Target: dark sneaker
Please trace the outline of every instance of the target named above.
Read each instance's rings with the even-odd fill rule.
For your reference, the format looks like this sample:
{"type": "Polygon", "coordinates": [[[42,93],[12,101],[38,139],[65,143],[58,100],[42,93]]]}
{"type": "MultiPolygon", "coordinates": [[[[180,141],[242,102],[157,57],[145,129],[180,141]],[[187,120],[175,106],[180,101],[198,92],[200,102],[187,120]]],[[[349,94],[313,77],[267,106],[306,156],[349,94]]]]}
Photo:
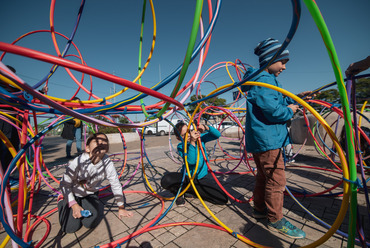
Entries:
{"type": "Polygon", "coordinates": [[[252,216],[257,219],[260,219],[267,218],[267,215],[268,213],[267,209],[264,209],[264,211],[261,211],[263,212],[256,210],[254,207],[253,210],[252,216]]]}
{"type": "Polygon", "coordinates": [[[306,236],[305,232],[300,229],[296,227],[288,221],[283,217],[282,219],[276,222],[268,222],[267,226],[268,226],[269,229],[275,232],[279,232],[291,238],[297,239],[301,239],[306,237],[306,236]]]}
{"type": "Polygon", "coordinates": [[[182,196],[181,196],[177,198],[175,203],[176,203],[177,206],[181,207],[185,205],[185,198],[183,194],[182,196]]]}

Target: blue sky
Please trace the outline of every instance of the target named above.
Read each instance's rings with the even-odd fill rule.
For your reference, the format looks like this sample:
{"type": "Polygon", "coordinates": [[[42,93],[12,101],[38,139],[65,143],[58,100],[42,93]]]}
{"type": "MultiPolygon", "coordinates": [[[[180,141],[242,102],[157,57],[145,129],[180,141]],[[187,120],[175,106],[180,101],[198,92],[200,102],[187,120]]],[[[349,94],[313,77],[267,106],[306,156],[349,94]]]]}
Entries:
{"type": "MultiPolygon", "coordinates": [[[[132,81],[137,76],[141,14],[143,1],[108,0],[104,1],[90,0],[86,3],[74,41],[80,50],[87,65],[132,81]]],[[[220,13],[213,33],[210,49],[201,74],[213,65],[222,61],[234,61],[238,59],[258,68],[258,58],[252,53],[258,42],[269,37],[283,41],[289,30],[292,18],[292,6],[291,1],[223,0],[220,13]]],[[[154,0],[157,23],[157,36],[155,50],[150,64],[142,79],[142,85],[150,87],[173,72],[183,61],[188,43],[195,9],[195,1],[154,0]]],[[[335,81],[334,75],[328,55],[317,28],[303,1],[302,14],[298,29],[288,48],[290,52],[290,60],[285,71],[278,78],[285,89],[293,93],[314,89],[335,81]]],[[[340,0],[334,1],[316,0],[327,25],[337,52],[342,72],[352,63],[368,56],[370,52],[370,0],[340,0]]],[[[10,43],[25,33],[36,30],[50,30],[49,17],[50,1],[37,1],[16,0],[2,2],[0,12],[0,41],[10,43]]],[[[51,65],[46,63],[7,53],[2,62],[15,67],[19,76],[30,85],[36,84],[49,72],[51,65]]],[[[74,27],[80,2],[75,0],[56,1],[55,14],[55,30],[69,37],[74,27]]],[[[49,95],[61,98],[70,98],[78,87],[61,67],[49,80],[49,95]]],[[[38,33],[22,39],[18,45],[55,55],[50,33],[38,33]]],[[[143,60],[148,57],[152,40],[152,17],[148,1],[144,27],[143,60]]],[[[94,93],[101,97],[109,96],[114,90],[113,84],[93,77],[94,93]]],[[[231,82],[225,70],[209,75],[208,79],[220,87],[231,82]]],[[[198,57],[189,68],[185,82],[195,73],[198,57]]],[[[167,95],[171,94],[176,79],[160,91],[167,95]]],[[[214,89],[213,85],[204,83],[202,87],[202,94],[207,94],[214,89]]],[[[119,101],[135,94],[134,90],[129,90],[115,100],[119,101]]],[[[208,6],[205,0],[203,10],[204,21],[208,21],[208,6]]],[[[157,102],[156,98],[148,96],[143,102],[148,105],[157,102]]],[[[230,102],[232,98],[232,91],[219,96],[230,102]]],[[[58,38],[58,45],[62,51],[67,40],[58,38]]],[[[85,93],[79,94],[80,99],[88,99],[85,93]]],[[[76,50],[71,48],[68,53],[76,55],[76,50]]],[[[79,72],[73,72],[78,79],[82,76],[79,72]]],[[[120,90],[122,86],[116,86],[115,90],[120,90]]],[[[84,84],[90,84],[86,77],[84,84]]]]}

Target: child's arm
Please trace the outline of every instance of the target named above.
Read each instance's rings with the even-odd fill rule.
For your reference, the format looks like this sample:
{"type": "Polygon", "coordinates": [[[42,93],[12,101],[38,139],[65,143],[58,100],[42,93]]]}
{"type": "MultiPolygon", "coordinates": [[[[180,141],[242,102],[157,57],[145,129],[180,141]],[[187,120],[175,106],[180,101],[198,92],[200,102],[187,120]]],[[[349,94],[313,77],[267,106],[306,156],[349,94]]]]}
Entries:
{"type": "Polygon", "coordinates": [[[258,106],[261,111],[257,113],[263,115],[266,119],[272,123],[285,122],[293,117],[293,111],[291,108],[287,107],[286,103],[281,101],[281,95],[276,91],[263,87],[255,87],[258,89],[258,93],[254,92],[249,95],[248,101],[258,106]]]}
{"type": "Polygon", "coordinates": [[[76,218],[80,218],[82,217],[81,212],[83,210],[85,210],[77,203],[75,203],[75,204],[71,206],[73,212],[73,216],[76,220],[76,218]]]}
{"type": "Polygon", "coordinates": [[[201,136],[201,141],[205,143],[218,139],[221,135],[221,133],[215,128],[211,126],[202,125],[203,127],[201,129],[206,131],[206,133],[201,136]]]}
{"type": "Polygon", "coordinates": [[[190,165],[195,165],[196,163],[198,154],[197,143],[198,138],[200,138],[200,134],[198,131],[192,130],[189,135],[190,135],[190,144],[188,147],[188,153],[187,160],[190,165]]]}
{"type": "MultiPolygon", "coordinates": [[[[214,127],[201,125],[202,127],[199,129],[203,130],[201,131],[206,130],[205,134],[201,135],[199,131],[191,131],[189,135],[190,135],[190,145],[188,145],[187,158],[189,165],[194,165],[197,163],[198,157],[198,153],[197,140],[200,136],[202,142],[206,143],[207,142],[218,139],[221,135],[221,133],[216,129],[214,127]]],[[[182,157],[183,155],[183,151],[179,148],[179,152],[182,157]]],[[[203,156],[200,150],[199,151],[199,156],[203,156]]]]}
{"type": "Polygon", "coordinates": [[[70,163],[66,169],[66,171],[62,178],[60,182],[60,187],[65,200],[66,199],[69,205],[69,207],[71,207],[76,204],[78,205],[76,201],[72,190],[75,185],[76,187],[77,173],[78,175],[77,168],[78,164],[77,162],[77,158],[70,162],[70,163]]]}
{"type": "Polygon", "coordinates": [[[127,211],[124,206],[124,200],[123,195],[122,186],[120,182],[116,171],[113,163],[109,158],[105,158],[104,161],[107,165],[106,168],[107,178],[110,183],[112,191],[116,200],[117,200],[118,211],[118,215],[120,219],[123,217],[132,217],[133,215],[132,211],[127,211]]]}
{"type": "Polygon", "coordinates": [[[133,212],[131,211],[126,210],[123,205],[121,206],[119,206],[118,215],[119,219],[122,219],[124,217],[131,217],[133,216],[133,212]]]}
{"type": "Polygon", "coordinates": [[[78,167],[77,159],[76,159],[71,162],[70,163],[66,170],[65,174],[64,174],[62,179],[60,182],[60,187],[64,197],[67,201],[68,202],[68,206],[72,209],[72,216],[75,218],[82,218],[81,211],[84,210],[76,201],[72,190],[75,185],[76,187],[77,173],[77,165],[78,167]]]}

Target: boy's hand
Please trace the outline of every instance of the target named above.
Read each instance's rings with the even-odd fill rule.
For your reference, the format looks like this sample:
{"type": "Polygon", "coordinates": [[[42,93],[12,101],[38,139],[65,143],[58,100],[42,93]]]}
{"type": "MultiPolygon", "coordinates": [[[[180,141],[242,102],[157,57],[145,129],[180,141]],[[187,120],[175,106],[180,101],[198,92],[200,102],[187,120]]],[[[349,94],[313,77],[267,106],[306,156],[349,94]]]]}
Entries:
{"type": "Polygon", "coordinates": [[[306,96],[311,94],[313,92],[311,91],[306,91],[302,92],[296,95],[299,97],[302,98],[306,96]]]}
{"type": "Polygon", "coordinates": [[[287,106],[287,107],[292,109],[293,113],[296,113],[297,109],[298,111],[299,106],[294,104],[291,104],[287,106]]]}
{"type": "Polygon", "coordinates": [[[71,207],[73,212],[72,216],[76,219],[76,218],[80,218],[82,217],[81,212],[83,210],[84,210],[80,205],[76,203],[77,204],[72,205],[72,207],[71,207]]]}
{"type": "Polygon", "coordinates": [[[119,208],[118,212],[118,216],[120,220],[121,219],[124,217],[131,217],[133,216],[133,212],[129,211],[128,211],[125,209],[119,208]]]}
{"type": "Polygon", "coordinates": [[[192,130],[190,132],[190,141],[192,142],[196,142],[199,137],[200,137],[200,133],[198,131],[192,130]]]}
{"type": "Polygon", "coordinates": [[[201,133],[205,132],[203,131],[208,131],[209,129],[209,127],[203,124],[201,124],[200,126],[199,124],[198,131],[201,133]]]}
{"type": "Polygon", "coordinates": [[[303,92],[302,92],[296,95],[299,96],[297,97],[304,98],[305,96],[305,100],[309,100],[315,97],[316,97],[317,94],[320,94],[320,92],[319,92],[312,94],[312,91],[305,91],[303,92]]]}

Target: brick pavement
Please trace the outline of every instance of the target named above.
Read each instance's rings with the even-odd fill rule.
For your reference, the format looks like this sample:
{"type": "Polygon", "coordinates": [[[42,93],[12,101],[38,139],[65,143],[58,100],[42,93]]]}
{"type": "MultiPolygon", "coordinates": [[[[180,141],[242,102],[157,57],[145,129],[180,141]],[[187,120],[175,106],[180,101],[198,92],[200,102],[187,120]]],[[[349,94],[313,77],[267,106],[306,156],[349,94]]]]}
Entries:
{"type": "MultiPolygon", "coordinates": [[[[257,221],[251,216],[252,208],[248,203],[238,203],[231,201],[225,206],[218,206],[206,202],[207,207],[211,210],[212,214],[208,212],[198,199],[187,199],[184,207],[173,206],[161,220],[158,225],[170,223],[183,222],[190,224],[196,222],[214,225],[218,225],[213,215],[226,226],[235,232],[243,235],[257,244],[273,247],[295,247],[307,245],[322,237],[328,229],[321,226],[290,197],[286,195],[284,205],[284,214],[289,221],[306,231],[307,238],[302,240],[294,240],[279,234],[270,232],[266,226],[267,220],[257,221]]],[[[161,212],[161,202],[155,197],[141,193],[126,193],[127,208],[134,211],[134,218],[119,220],[116,214],[117,208],[112,197],[101,198],[105,205],[104,219],[96,229],[90,230],[83,227],[77,232],[73,234],[61,234],[56,211],[45,218],[51,225],[50,231],[41,247],[91,247],[100,246],[120,239],[140,229],[154,219],[161,212]]],[[[160,228],[143,234],[122,245],[124,247],[250,247],[249,245],[226,232],[212,228],[193,225],[178,225],[160,228]]],[[[287,180],[289,188],[294,192],[316,193],[331,187],[341,179],[341,175],[333,172],[292,166],[310,166],[333,169],[331,165],[317,153],[313,147],[305,147],[296,158],[296,163],[287,169],[287,180]]],[[[145,159],[145,172],[152,188],[164,196],[170,196],[168,192],[163,191],[159,185],[161,176],[164,172],[177,170],[180,166],[175,162],[177,155],[169,150],[168,137],[146,137],[146,150],[150,163],[145,159]],[[175,157],[174,161],[171,155],[175,157]]],[[[127,164],[123,174],[122,184],[126,184],[124,191],[151,191],[145,183],[142,169],[137,158],[139,151],[139,142],[129,142],[127,146],[127,164]]],[[[249,199],[252,194],[254,179],[251,174],[244,174],[247,170],[245,165],[241,165],[235,169],[233,174],[216,175],[228,192],[238,199],[249,199]]],[[[335,220],[342,202],[342,197],[301,197],[297,199],[317,217],[330,224],[335,220]]],[[[51,147],[47,146],[47,138],[44,142],[44,154],[47,166],[55,177],[62,175],[65,169],[64,148],[64,140],[51,147]]],[[[35,195],[32,214],[40,216],[56,208],[56,199],[53,192],[43,183],[40,192],[35,195]]],[[[212,165],[212,169],[218,171],[228,171],[237,166],[237,160],[222,160],[226,155],[217,147],[211,159],[217,159],[212,165]]],[[[347,247],[347,239],[337,233],[319,247],[347,247]]],[[[233,156],[238,156],[240,143],[221,138],[222,147],[233,156]]],[[[47,229],[45,223],[41,223],[36,227],[31,235],[33,244],[37,244],[45,234],[47,229]]],[[[358,193],[359,205],[359,211],[363,220],[368,224],[363,192],[358,193]]],[[[122,144],[111,145],[111,153],[121,152],[122,144]]],[[[348,232],[348,213],[340,229],[344,232],[348,232]]],[[[118,161],[114,163],[119,171],[123,163],[118,161]]],[[[336,193],[343,190],[340,186],[329,193],[336,193]]],[[[365,232],[369,241],[370,235],[369,224],[365,232]]],[[[164,204],[165,210],[170,206],[171,202],[167,200],[164,204]]],[[[57,183],[50,181],[51,185],[57,188],[57,183]]],[[[173,147],[178,143],[172,137],[173,147]]],[[[6,233],[2,232],[0,238],[4,239],[6,233]]],[[[213,150],[214,145],[209,145],[207,149],[213,150]]],[[[116,158],[123,158],[123,155],[117,155],[116,158]]],[[[11,247],[10,243],[5,247],[11,247]]]]}

